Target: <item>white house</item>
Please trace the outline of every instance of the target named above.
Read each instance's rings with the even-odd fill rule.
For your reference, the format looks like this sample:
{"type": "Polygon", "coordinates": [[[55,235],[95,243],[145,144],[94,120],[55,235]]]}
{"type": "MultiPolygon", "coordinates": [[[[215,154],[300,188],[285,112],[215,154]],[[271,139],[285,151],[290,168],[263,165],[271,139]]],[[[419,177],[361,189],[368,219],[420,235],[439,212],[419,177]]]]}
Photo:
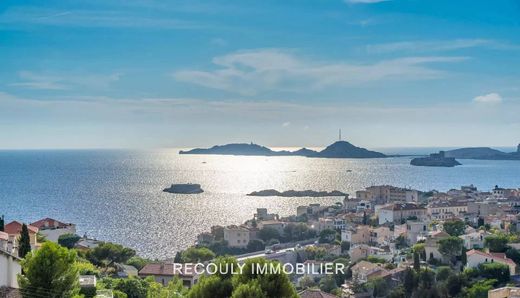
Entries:
{"type": "Polygon", "coordinates": [[[380,208],[378,211],[379,224],[392,223],[399,223],[407,219],[412,217],[421,220],[425,218],[427,214],[426,208],[421,207],[415,204],[409,203],[396,203],[380,208]]]}
{"type": "Polygon", "coordinates": [[[5,251],[0,249],[0,287],[14,288],[18,288],[17,277],[18,274],[21,274],[21,267],[19,258],[5,251]]]}
{"type": "Polygon", "coordinates": [[[45,236],[47,240],[57,242],[59,237],[64,234],[76,234],[76,226],[71,223],[64,223],[51,218],[45,218],[32,223],[30,225],[38,228],[40,233],[45,236]]]}
{"type": "Polygon", "coordinates": [[[492,263],[494,262],[503,264],[508,266],[510,270],[510,275],[514,275],[516,271],[516,263],[512,260],[506,257],[504,253],[488,253],[473,249],[466,252],[467,258],[467,263],[466,268],[477,268],[480,264],[487,263],[492,263]]]}
{"type": "Polygon", "coordinates": [[[463,239],[463,241],[465,248],[469,250],[472,249],[483,248],[484,246],[484,241],[487,236],[491,234],[490,233],[485,231],[480,230],[475,232],[466,234],[459,236],[459,238],[463,239]]]}

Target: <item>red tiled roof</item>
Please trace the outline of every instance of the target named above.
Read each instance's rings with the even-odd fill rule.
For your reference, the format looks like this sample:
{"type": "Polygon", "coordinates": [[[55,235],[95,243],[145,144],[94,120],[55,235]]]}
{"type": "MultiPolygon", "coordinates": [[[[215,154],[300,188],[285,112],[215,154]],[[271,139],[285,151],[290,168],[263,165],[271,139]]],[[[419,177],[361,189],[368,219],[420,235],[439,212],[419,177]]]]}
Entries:
{"type": "Polygon", "coordinates": [[[174,263],[151,263],[146,265],[139,271],[139,275],[150,275],[169,276],[173,276],[177,275],[189,277],[194,276],[195,274],[194,266],[187,271],[184,263],[181,269],[174,270],[174,263]]]}
{"type": "Polygon", "coordinates": [[[71,224],[67,224],[56,220],[51,218],[45,218],[30,224],[40,229],[53,228],[62,228],[67,227],[71,224]]]}
{"type": "Polygon", "coordinates": [[[506,257],[504,253],[486,253],[478,250],[472,249],[466,253],[468,257],[475,254],[492,259],[498,262],[505,263],[516,266],[516,264],[513,260],[506,257]]]}
{"type": "MultiPolygon", "coordinates": [[[[11,235],[14,234],[20,234],[22,229],[22,226],[23,224],[17,221],[13,221],[4,226],[4,232],[11,235]]],[[[36,227],[29,225],[27,225],[30,234],[31,233],[38,233],[39,229],[36,227]]]]}

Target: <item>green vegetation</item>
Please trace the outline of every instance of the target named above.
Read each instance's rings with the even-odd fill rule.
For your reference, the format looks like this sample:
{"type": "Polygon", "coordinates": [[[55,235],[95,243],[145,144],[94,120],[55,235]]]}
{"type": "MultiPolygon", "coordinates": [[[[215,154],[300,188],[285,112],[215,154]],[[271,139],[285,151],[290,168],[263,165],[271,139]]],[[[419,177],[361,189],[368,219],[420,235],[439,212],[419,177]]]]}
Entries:
{"type": "Polygon", "coordinates": [[[484,242],[486,247],[489,248],[490,252],[505,252],[507,248],[508,238],[508,236],[504,234],[494,234],[496,235],[492,235],[485,237],[484,242]]]}
{"type": "Polygon", "coordinates": [[[5,218],[3,214],[0,218],[0,232],[3,232],[5,229],[5,218]]]}
{"type": "Polygon", "coordinates": [[[95,248],[89,251],[86,256],[89,261],[95,265],[105,267],[113,264],[114,263],[124,263],[132,257],[135,256],[135,251],[129,248],[124,247],[118,244],[107,242],[101,244],[95,248]]]}
{"type": "Polygon", "coordinates": [[[448,220],[450,221],[446,221],[443,223],[444,231],[447,233],[451,236],[453,236],[457,237],[464,234],[466,224],[463,221],[459,220],[448,220]]]}
{"type": "Polygon", "coordinates": [[[22,266],[24,274],[18,276],[18,281],[20,286],[20,290],[24,298],[45,297],[53,298],[64,297],[71,297],[79,292],[78,269],[76,266],[76,254],[73,250],[69,250],[51,242],[45,242],[40,249],[32,253],[28,253],[22,262],[22,266]]]}
{"type": "Polygon", "coordinates": [[[23,223],[21,233],[19,239],[19,243],[18,254],[20,258],[24,258],[31,250],[30,237],[27,225],[23,223]]]}
{"type": "Polygon", "coordinates": [[[66,234],[60,235],[58,239],[58,242],[60,245],[70,249],[74,247],[76,244],[81,238],[81,237],[75,234],[68,233],[66,234]]]}
{"type": "Polygon", "coordinates": [[[199,248],[193,247],[191,247],[181,253],[181,262],[184,263],[192,263],[203,262],[211,260],[216,257],[215,253],[214,253],[210,250],[209,249],[204,247],[199,248]]]}

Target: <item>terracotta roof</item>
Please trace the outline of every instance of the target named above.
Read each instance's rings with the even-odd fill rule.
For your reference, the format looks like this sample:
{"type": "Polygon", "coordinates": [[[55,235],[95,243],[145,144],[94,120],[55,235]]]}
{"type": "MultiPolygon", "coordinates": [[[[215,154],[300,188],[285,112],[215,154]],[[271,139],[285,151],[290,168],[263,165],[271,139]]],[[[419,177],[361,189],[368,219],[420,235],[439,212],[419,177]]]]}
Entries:
{"type": "Polygon", "coordinates": [[[498,262],[505,263],[516,266],[516,263],[512,260],[506,257],[504,253],[486,253],[478,250],[472,249],[465,254],[469,257],[473,255],[478,255],[492,259],[498,262]]]}
{"type": "Polygon", "coordinates": [[[71,225],[71,224],[64,223],[54,219],[50,218],[45,218],[32,223],[31,224],[31,225],[43,230],[44,229],[63,228],[65,228],[71,225]]]}
{"type": "MultiPolygon", "coordinates": [[[[4,232],[11,235],[14,234],[20,234],[22,229],[22,226],[23,224],[17,221],[13,221],[4,226],[4,232]]],[[[38,228],[30,225],[27,225],[30,234],[31,233],[36,233],[40,230],[38,228]]]]}
{"type": "Polygon", "coordinates": [[[139,275],[150,275],[169,276],[173,276],[177,275],[189,277],[194,276],[195,274],[193,266],[187,271],[185,265],[187,264],[181,264],[183,268],[178,269],[174,269],[174,263],[151,263],[146,265],[139,271],[139,275]]]}
{"type": "Polygon", "coordinates": [[[336,298],[337,296],[324,292],[318,289],[307,289],[303,291],[299,293],[298,292],[299,297],[304,298],[336,298]]]}

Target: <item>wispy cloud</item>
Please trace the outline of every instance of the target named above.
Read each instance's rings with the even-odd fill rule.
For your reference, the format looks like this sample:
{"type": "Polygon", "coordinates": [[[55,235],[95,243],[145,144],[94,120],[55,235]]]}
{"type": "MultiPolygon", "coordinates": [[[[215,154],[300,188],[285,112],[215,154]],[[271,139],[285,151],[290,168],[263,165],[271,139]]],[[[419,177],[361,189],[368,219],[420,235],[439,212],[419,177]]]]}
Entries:
{"type": "Polygon", "coordinates": [[[30,89],[53,90],[64,90],[79,86],[84,86],[101,89],[107,88],[110,84],[120,79],[121,73],[103,74],[60,74],[38,73],[30,71],[19,71],[18,76],[21,81],[9,84],[11,86],[30,89]]]}
{"type": "Polygon", "coordinates": [[[409,57],[381,61],[373,63],[357,64],[339,61],[331,62],[321,62],[303,58],[296,55],[291,51],[280,49],[259,49],[255,50],[237,52],[213,58],[212,63],[219,68],[213,71],[183,70],[174,72],[173,76],[176,80],[195,84],[211,88],[235,92],[245,95],[253,95],[270,90],[293,91],[301,91],[316,90],[333,86],[337,87],[352,86],[385,80],[420,80],[441,78],[445,73],[429,66],[429,64],[458,62],[467,58],[463,57],[447,57],[443,56],[409,57]]]}
{"type": "Polygon", "coordinates": [[[422,41],[405,41],[386,43],[369,45],[365,46],[366,51],[370,53],[380,53],[403,52],[428,52],[451,51],[455,50],[479,47],[483,47],[502,50],[508,50],[520,49],[520,46],[518,46],[502,42],[488,39],[456,39],[452,40],[422,41]]]}
{"type": "Polygon", "coordinates": [[[125,11],[111,10],[62,10],[46,9],[31,7],[16,7],[6,10],[0,17],[0,25],[5,24],[11,27],[14,25],[23,26],[33,25],[44,26],[92,27],[123,28],[178,29],[194,29],[201,28],[200,24],[191,21],[165,16],[154,14],[154,16],[129,10],[125,11]]]}
{"type": "Polygon", "coordinates": [[[473,102],[481,104],[498,104],[502,102],[504,100],[503,99],[500,94],[496,93],[490,93],[488,94],[477,96],[474,98],[473,97],[473,102]]]}

